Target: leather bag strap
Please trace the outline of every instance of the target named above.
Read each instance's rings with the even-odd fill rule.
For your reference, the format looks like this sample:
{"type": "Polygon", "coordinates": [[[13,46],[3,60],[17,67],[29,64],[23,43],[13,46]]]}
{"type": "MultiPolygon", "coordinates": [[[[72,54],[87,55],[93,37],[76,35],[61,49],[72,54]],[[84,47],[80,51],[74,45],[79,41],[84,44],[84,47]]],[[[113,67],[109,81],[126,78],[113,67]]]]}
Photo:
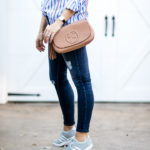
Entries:
{"type": "MultiPolygon", "coordinates": [[[[55,11],[52,18],[52,23],[54,21],[54,17],[56,13],[56,11],[58,8],[59,4],[61,0],[59,0],[56,7],[55,11]]],[[[86,0],[86,6],[85,17],[83,18],[86,18],[87,13],[88,1],[89,0],[86,0]]]]}

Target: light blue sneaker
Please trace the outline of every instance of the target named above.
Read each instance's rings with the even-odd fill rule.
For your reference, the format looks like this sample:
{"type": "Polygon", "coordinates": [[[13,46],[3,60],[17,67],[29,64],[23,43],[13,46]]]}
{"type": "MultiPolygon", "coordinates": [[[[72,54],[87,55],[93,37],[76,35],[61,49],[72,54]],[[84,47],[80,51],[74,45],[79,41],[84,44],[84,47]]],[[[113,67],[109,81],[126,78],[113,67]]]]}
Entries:
{"type": "Polygon", "coordinates": [[[65,150],[89,150],[93,147],[93,143],[89,135],[88,135],[85,140],[86,141],[81,142],[76,140],[75,137],[76,136],[74,136],[68,146],[65,145],[64,148],[65,146],[65,150]]]}
{"type": "Polygon", "coordinates": [[[53,141],[53,144],[56,146],[60,147],[66,145],[70,144],[69,143],[75,135],[76,131],[76,129],[75,125],[72,127],[73,128],[67,131],[62,130],[62,131],[57,139],[53,141]]]}

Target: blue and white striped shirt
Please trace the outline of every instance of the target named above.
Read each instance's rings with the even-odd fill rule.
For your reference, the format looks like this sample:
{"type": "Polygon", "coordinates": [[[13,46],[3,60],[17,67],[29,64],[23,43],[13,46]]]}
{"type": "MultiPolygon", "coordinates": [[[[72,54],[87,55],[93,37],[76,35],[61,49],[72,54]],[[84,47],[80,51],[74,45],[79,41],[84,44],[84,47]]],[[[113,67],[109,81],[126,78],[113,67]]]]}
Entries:
{"type": "MultiPolygon", "coordinates": [[[[87,0],[60,0],[60,1],[58,8],[55,15],[54,16],[54,21],[53,19],[54,23],[55,21],[62,13],[65,8],[68,9],[69,9],[75,12],[75,14],[69,18],[65,24],[69,24],[80,20],[84,18],[85,17],[86,5],[87,0]]],[[[52,19],[54,13],[58,2],[59,2],[59,0],[42,0],[41,3],[41,9],[43,16],[47,16],[50,24],[52,24],[52,19]]],[[[88,19],[88,10],[87,12],[86,19],[88,19]]]]}

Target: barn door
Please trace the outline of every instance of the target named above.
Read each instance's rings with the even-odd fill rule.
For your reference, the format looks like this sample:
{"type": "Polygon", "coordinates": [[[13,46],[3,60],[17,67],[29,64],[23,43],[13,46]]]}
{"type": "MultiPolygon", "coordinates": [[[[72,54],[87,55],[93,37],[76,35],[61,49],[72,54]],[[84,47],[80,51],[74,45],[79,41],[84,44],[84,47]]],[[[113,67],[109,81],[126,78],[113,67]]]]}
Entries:
{"type": "MultiPolygon", "coordinates": [[[[9,53],[8,60],[9,58],[8,89],[9,95],[8,100],[23,100],[27,101],[32,100],[32,101],[45,100],[57,100],[56,91],[55,93],[54,86],[49,82],[48,71],[48,66],[47,53],[40,54],[35,48],[35,40],[37,32],[39,25],[41,14],[37,5],[29,0],[25,1],[21,1],[15,0],[17,2],[10,2],[11,11],[9,14],[10,21],[9,24],[10,28],[9,45],[9,53]],[[14,35],[19,38],[15,41],[14,35]],[[34,23],[29,23],[34,21],[34,23]]],[[[116,0],[110,0],[100,1],[94,0],[89,2],[89,19],[95,31],[96,36],[94,42],[87,46],[89,57],[93,87],[94,92],[96,101],[109,100],[113,99],[114,94],[115,78],[115,58],[116,44],[115,37],[112,36],[112,17],[116,12],[116,0]]],[[[70,74],[67,74],[74,89],[75,88],[71,80],[70,74]]],[[[77,93],[75,93],[75,97],[77,100],[77,93]]]]}
{"type": "Polygon", "coordinates": [[[56,93],[52,84],[49,79],[48,72],[48,63],[47,50],[43,53],[38,52],[35,47],[35,41],[38,30],[41,17],[40,6],[40,0],[38,1],[22,0],[24,1],[14,0],[15,1],[10,1],[8,6],[10,11],[8,12],[9,20],[8,27],[9,31],[8,42],[8,53],[7,57],[8,65],[8,76],[7,74],[8,82],[8,101],[14,100],[25,101],[40,101],[38,100],[48,101],[57,100],[56,93]]]}
{"type": "MultiPolygon", "coordinates": [[[[101,1],[93,0],[89,2],[89,20],[95,31],[95,40],[87,46],[87,48],[89,59],[89,65],[91,72],[92,81],[95,98],[95,101],[148,101],[150,96],[149,91],[150,85],[149,72],[150,58],[149,60],[150,22],[150,3],[146,0],[107,0],[101,1]]],[[[6,59],[9,60],[8,83],[9,100],[30,100],[34,101],[43,100],[49,100],[47,101],[57,100],[57,96],[53,84],[49,81],[48,72],[48,65],[47,52],[41,54],[36,50],[34,45],[41,15],[39,8],[39,5],[35,5],[34,1],[26,0],[22,1],[16,0],[9,3],[9,25],[9,35],[8,39],[9,43],[8,48],[9,52],[6,59]],[[17,96],[12,96],[14,92],[17,96]],[[26,95],[20,95],[18,94],[25,94],[26,95]],[[34,23],[30,23],[34,21],[34,23]]],[[[69,75],[70,81],[74,89],[74,86],[69,75]]]]}
{"type": "Polygon", "coordinates": [[[124,101],[150,101],[150,73],[149,69],[150,63],[150,1],[146,0],[128,0],[124,1],[122,0],[118,0],[117,5],[118,9],[116,19],[117,17],[117,34],[116,32],[117,40],[116,65],[117,68],[116,71],[117,84],[116,89],[116,99],[124,101]]]}
{"type": "Polygon", "coordinates": [[[89,20],[93,27],[95,31],[95,40],[91,44],[87,46],[89,58],[89,62],[91,73],[93,89],[94,89],[95,101],[110,101],[114,100],[115,93],[116,87],[115,89],[116,83],[116,44],[115,27],[115,18],[117,11],[117,5],[116,0],[106,0],[102,1],[92,0],[93,1],[89,1],[89,20]]]}
{"type": "Polygon", "coordinates": [[[95,1],[90,2],[90,9],[89,17],[90,15],[90,20],[95,30],[96,36],[95,41],[89,45],[89,55],[93,86],[96,100],[105,101],[150,101],[150,80],[149,76],[150,74],[149,69],[150,61],[149,57],[150,49],[149,42],[150,44],[150,2],[146,0],[129,0],[125,1],[115,0],[95,1]]]}

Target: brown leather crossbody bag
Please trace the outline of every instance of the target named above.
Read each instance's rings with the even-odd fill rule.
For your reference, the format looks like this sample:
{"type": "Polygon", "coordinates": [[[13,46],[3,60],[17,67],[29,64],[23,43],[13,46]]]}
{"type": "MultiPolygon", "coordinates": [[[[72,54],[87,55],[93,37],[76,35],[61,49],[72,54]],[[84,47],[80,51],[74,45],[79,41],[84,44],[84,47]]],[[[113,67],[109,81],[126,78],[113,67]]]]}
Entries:
{"type": "MultiPolygon", "coordinates": [[[[84,19],[74,22],[70,24],[66,25],[59,30],[55,35],[52,42],[53,49],[58,53],[64,53],[79,49],[80,48],[88,44],[92,41],[93,41],[95,34],[93,29],[89,23],[86,18],[87,10],[88,0],[86,2],[86,10],[84,19]]],[[[58,8],[57,6],[56,9],[58,8]]]]}

